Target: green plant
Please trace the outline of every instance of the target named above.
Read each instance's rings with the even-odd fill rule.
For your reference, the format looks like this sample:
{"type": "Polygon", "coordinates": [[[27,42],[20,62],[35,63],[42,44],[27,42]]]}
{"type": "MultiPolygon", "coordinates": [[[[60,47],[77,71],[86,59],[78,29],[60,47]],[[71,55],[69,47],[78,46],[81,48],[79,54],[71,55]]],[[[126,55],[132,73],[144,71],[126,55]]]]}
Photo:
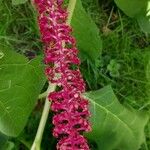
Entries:
{"type": "MultiPolygon", "coordinates": [[[[83,0],[83,8],[81,2],[77,1],[71,22],[71,24],[74,29],[74,35],[77,40],[77,45],[80,52],[81,64],[80,68],[87,85],[88,92],[84,95],[89,99],[91,112],[92,113],[91,120],[93,131],[86,135],[90,143],[91,149],[100,150],[116,150],[114,149],[136,150],[140,149],[145,150],[149,149],[150,145],[149,125],[148,118],[150,105],[149,100],[149,44],[150,40],[149,36],[142,33],[133,19],[129,18],[122,13],[118,9],[112,1],[87,1],[83,0]],[[108,84],[112,84],[112,88],[107,86],[108,84]]],[[[25,149],[30,149],[40,120],[48,85],[44,76],[43,71],[44,66],[42,60],[42,48],[36,23],[36,14],[30,2],[13,0],[13,5],[9,2],[1,1],[0,10],[1,14],[3,14],[0,18],[0,41],[1,45],[0,52],[0,130],[0,149],[4,150],[13,149],[19,149],[23,147],[25,149]]],[[[137,19],[140,25],[144,31],[149,32],[149,26],[145,16],[145,12],[148,2],[145,0],[144,3],[135,0],[132,2],[127,2],[116,0],[115,3],[129,16],[137,19]],[[128,7],[129,3],[131,7],[128,7]]],[[[55,149],[56,145],[56,140],[52,137],[51,132],[53,127],[51,123],[52,113],[51,111],[48,117],[49,103],[46,103],[47,109],[47,113],[44,118],[46,125],[41,147],[41,149],[55,149]],[[47,117],[49,118],[46,124],[47,117]]],[[[42,133],[39,137],[42,138],[42,133]]],[[[68,2],[66,1],[66,7],[68,2]]]]}

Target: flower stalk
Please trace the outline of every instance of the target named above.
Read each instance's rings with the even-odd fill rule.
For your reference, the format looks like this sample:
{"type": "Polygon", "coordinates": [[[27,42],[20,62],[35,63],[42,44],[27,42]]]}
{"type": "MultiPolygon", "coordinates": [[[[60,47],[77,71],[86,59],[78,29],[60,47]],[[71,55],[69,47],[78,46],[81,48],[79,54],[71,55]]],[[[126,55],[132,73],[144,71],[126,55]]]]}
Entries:
{"type": "Polygon", "coordinates": [[[47,95],[44,106],[40,122],[38,128],[34,141],[32,145],[31,150],[40,150],[42,138],[44,130],[48,116],[50,108],[50,102],[48,98],[48,93],[53,92],[55,90],[56,86],[56,85],[49,84],[49,86],[46,92],[47,94],[47,95]]]}

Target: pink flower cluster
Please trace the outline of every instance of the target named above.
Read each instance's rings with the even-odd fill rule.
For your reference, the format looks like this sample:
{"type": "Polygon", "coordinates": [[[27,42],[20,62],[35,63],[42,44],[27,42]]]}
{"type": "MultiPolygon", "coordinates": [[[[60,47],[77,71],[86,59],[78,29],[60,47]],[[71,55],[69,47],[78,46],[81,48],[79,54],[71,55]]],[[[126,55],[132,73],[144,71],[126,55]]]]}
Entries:
{"type": "Polygon", "coordinates": [[[89,145],[88,147],[87,140],[83,137],[82,133],[86,131],[87,132],[91,130],[90,123],[89,125],[88,118],[90,114],[88,108],[88,101],[83,98],[81,94],[85,91],[85,84],[83,80],[79,69],[80,61],[78,57],[78,51],[76,47],[76,42],[74,38],[71,34],[73,30],[66,23],[67,17],[68,15],[66,9],[62,5],[64,0],[35,0],[35,4],[36,4],[39,15],[38,19],[41,35],[42,40],[45,46],[44,50],[45,54],[45,62],[47,65],[46,72],[47,78],[48,76],[49,81],[57,85],[56,91],[49,94],[49,99],[52,101],[51,106],[52,111],[55,113],[53,120],[54,128],[53,135],[60,140],[57,145],[57,150],[89,150],[89,145]]]}

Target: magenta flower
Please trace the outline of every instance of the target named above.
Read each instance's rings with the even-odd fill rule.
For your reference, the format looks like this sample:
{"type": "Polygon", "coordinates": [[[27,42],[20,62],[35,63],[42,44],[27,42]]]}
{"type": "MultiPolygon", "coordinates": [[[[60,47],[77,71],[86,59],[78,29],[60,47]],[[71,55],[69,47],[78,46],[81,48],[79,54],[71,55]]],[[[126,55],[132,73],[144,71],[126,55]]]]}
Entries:
{"type": "Polygon", "coordinates": [[[39,14],[39,18],[38,19],[41,35],[42,40],[44,44],[45,60],[47,67],[45,72],[50,82],[55,83],[57,87],[56,91],[49,94],[49,98],[51,101],[51,109],[55,114],[53,118],[53,122],[54,126],[53,134],[59,141],[57,145],[57,150],[89,150],[89,147],[86,140],[81,133],[90,131],[91,129],[90,125],[88,121],[88,118],[90,114],[88,108],[88,101],[82,97],[81,93],[85,92],[85,84],[82,77],[79,69],[80,61],[78,57],[78,51],[76,47],[76,42],[74,38],[71,34],[72,30],[66,23],[67,17],[68,15],[66,9],[62,7],[63,0],[35,0],[39,14]]]}

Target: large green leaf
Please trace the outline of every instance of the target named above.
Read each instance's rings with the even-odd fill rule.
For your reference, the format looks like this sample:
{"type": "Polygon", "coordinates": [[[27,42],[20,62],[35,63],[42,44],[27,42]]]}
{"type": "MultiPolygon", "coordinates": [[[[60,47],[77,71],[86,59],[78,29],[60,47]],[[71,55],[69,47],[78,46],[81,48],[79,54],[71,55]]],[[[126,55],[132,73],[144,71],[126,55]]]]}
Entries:
{"type": "Polygon", "coordinates": [[[129,15],[128,16],[136,18],[141,28],[144,32],[146,32],[150,33],[150,0],[114,0],[119,8],[123,10],[125,14],[129,15]]]}
{"type": "Polygon", "coordinates": [[[24,3],[28,1],[29,0],[12,0],[12,4],[15,5],[23,4],[24,3]]]}
{"type": "Polygon", "coordinates": [[[82,6],[81,0],[77,0],[76,5],[71,22],[71,24],[73,28],[75,37],[76,37],[77,41],[78,48],[80,49],[80,53],[83,58],[88,58],[94,61],[94,60],[100,56],[102,48],[102,43],[101,39],[99,35],[99,30],[96,25],[93,21],[90,16],[89,17],[82,6]]]}
{"type": "Polygon", "coordinates": [[[28,61],[25,57],[18,54],[16,52],[1,48],[0,51],[0,131],[5,134],[11,136],[16,136],[22,131],[33,108],[40,92],[45,82],[45,80],[43,72],[43,65],[41,65],[41,59],[35,59],[31,61],[28,61]]]}
{"type": "Polygon", "coordinates": [[[141,0],[143,1],[139,0],[131,0],[133,1],[129,0],[115,0],[116,3],[118,7],[124,11],[127,15],[131,17],[135,17],[140,13],[144,10],[142,9],[145,9],[147,5],[147,0],[141,0]]]}
{"type": "Polygon", "coordinates": [[[87,134],[87,137],[97,143],[97,150],[117,150],[138,150],[138,149],[144,140],[144,128],[148,120],[148,116],[144,113],[136,111],[130,108],[130,109],[125,107],[119,103],[111,87],[107,85],[107,87],[97,91],[90,92],[84,95],[89,99],[91,106],[91,111],[92,115],[91,120],[93,130],[91,133],[87,134]]]}

